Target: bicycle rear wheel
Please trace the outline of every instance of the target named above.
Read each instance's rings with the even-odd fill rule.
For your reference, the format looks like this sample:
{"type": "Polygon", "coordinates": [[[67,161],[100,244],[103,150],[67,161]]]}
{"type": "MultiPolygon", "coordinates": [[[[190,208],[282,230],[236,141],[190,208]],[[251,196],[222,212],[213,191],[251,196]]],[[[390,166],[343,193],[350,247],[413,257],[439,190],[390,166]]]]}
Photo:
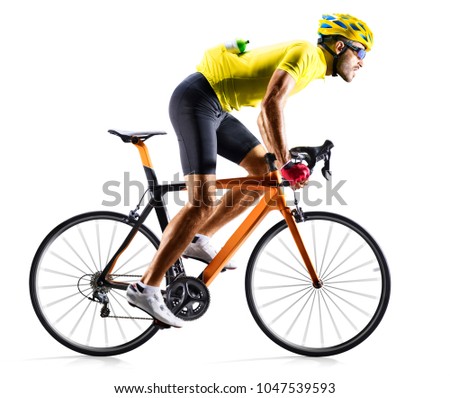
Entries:
{"type": "MultiPolygon", "coordinates": [[[[133,226],[133,221],[119,213],[101,211],[82,214],[74,217],[57,226],[44,240],[37,251],[32,264],[30,275],[30,291],[33,307],[39,319],[45,328],[57,341],[76,352],[96,356],[107,356],[125,353],[141,345],[153,336],[160,328],[143,312],[128,305],[124,290],[114,289],[107,289],[106,293],[109,303],[106,309],[102,303],[93,299],[96,281],[102,270],[121,245],[133,226]]],[[[159,244],[159,240],[149,229],[142,225],[133,240],[119,259],[113,271],[112,279],[118,282],[130,283],[139,279],[151,260],[159,244]]]]}
{"type": "Polygon", "coordinates": [[[258,325],[271,340],[289,351],[306,356],[329,356],[344,352],[356,346],[366,339],[376,328],[382,319],[388,305],[390,294],[390,278],[387,263],[380,248],[372,237],[358,224],[340,215],[324,212],[306,212],[304,216],[304,221],[297,224],[304,243],[323,285],[320,289],[314,288],[287,225],[284,220],[272,227],[259,241],[250,258],[246,274],[246,294],[250,310],[258,325]]]}

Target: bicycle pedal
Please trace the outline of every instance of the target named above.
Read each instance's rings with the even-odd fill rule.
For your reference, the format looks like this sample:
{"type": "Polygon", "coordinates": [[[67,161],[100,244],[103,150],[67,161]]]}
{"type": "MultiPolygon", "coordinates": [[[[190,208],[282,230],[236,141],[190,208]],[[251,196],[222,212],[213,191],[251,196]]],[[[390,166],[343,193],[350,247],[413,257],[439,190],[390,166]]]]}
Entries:
{"type": "Polygon", "coordinates": [[[156,319],[154,319],[154,321],[155,325],[159,327],[161,329],[167,329],[171,328],[171,326],[167,324],[163,323],[163,322],[156,319]]]}

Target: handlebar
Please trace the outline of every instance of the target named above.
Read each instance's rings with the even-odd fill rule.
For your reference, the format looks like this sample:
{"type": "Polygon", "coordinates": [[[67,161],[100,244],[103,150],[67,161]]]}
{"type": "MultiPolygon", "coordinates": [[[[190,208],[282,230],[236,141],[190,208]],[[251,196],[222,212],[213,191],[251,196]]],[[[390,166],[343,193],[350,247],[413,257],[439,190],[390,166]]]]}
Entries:
{"type": "Polygon", "coordinates": [[[303,147],[301,146],[290,149],[290,153],[293,159],[299,161],[299,162],[306,161],[311,173],[317,162],[324,160],[324,165],[321,170],[323,176],[327,181],[331,175],[330,166],[331,149],[335,146],[330,140],[326,140],[322,146],[312,147],[303,147]]]}
{"type": "MultiPolygon", "coordinates": [[[[324,165],[321,170],[323,176],[327,181],[331,175],[330,166],[331,149],[335,146],[330,140],[326,140],[321,146],[314,147],[304,146],[295,147],[290,149],[291,158],[296,162],[306,162],[311,174],[317,162],[324,160],[324,165]]],[[[270,169],[268,170],[273,171],[277,170],[275,163],[275,155],[271,153],[267,153],[265,156],[270,169]]]]}

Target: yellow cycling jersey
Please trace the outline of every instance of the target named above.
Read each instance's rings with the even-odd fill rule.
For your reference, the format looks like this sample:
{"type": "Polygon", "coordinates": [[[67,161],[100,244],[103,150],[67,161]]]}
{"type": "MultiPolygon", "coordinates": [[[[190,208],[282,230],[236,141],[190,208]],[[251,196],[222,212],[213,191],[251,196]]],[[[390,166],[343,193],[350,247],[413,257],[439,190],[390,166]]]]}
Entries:
{"type": "Polygon", "coordinates": [[[223,44],[206,51],[201,62],[197,67],[197,71],[203,74],[212,86],[224,110],[228,111],[237,110],[244,106],[257,106],[264,97],[270,78],[276,69],[284,70],[295,79],[296,84],[291,94],[297,93],[308,85],[313,79],[325,78],[326,66],[325,56],[320,48],[306,41],[293,41],[285,43],[254,49],[241,54],[234,54],[228,51],[223,44]]]}

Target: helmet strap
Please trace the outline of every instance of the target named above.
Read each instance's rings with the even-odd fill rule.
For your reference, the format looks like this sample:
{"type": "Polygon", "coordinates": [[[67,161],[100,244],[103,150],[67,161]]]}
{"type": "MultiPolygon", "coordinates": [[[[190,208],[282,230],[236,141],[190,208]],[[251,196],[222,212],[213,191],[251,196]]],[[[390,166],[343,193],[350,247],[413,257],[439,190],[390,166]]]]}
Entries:
{"type": "Polygon", "coordinates": [[[337,71],[337,63],[339,58],[344,52],[347,48],[346,46],[344,49],[340,52],[342,53],[337,54],[332,50],[325,44],[325,39],[322,37],[320,37],[317,43],[324,47],[325,50],[330,53],[333,57],[333,63],[332,76],[334,77],[338,76],[337,71]]]}

